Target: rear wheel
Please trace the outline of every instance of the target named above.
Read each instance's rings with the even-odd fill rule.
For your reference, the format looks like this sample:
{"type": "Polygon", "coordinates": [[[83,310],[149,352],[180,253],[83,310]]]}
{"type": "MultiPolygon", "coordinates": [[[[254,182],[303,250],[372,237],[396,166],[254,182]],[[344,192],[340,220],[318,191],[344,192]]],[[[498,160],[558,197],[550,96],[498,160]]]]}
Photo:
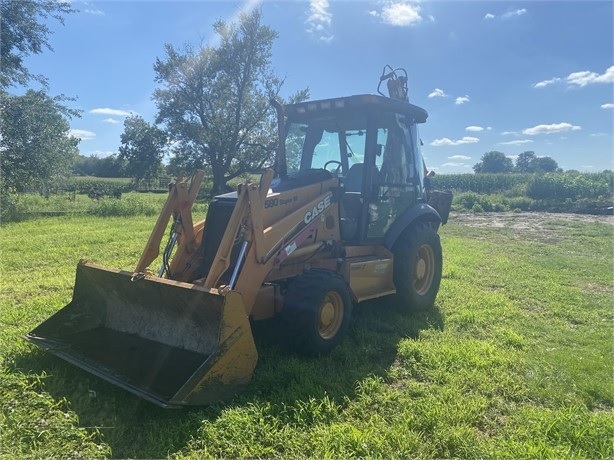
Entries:
{"type": "Polygon", "coordinates": [[[340,343],[348,331],[352,307],[352,302],[347,284],[341,276],[333,272],[325,270],[310,270],[296,278],[290,283],[284,298],[284,305],[281,315],[281,327],[289,347],[295,351],[305,354],[314,355],[327,353],[340,343]]]}
{"type": "Polygon", "coordinates": [[[399,238],[394,247],[394,271],[393,276],[398,298],[412,310],[423,310],[429,308],[433,305],[440,286],[442,271],[442,250],[439,235],[429,224],[424,223],[408,228],[399,238]]]}

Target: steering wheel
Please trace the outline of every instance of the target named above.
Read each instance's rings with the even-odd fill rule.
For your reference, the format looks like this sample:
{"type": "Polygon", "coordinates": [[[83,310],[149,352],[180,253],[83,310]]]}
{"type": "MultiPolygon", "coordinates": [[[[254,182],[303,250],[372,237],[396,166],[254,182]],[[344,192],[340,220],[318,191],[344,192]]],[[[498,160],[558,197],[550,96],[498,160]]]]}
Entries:
{"type": "Polygon", "coordinates": [[[324,169],[328,170],[327,167],[328,165],[332,164],[337,165],[335,169],[332,171],[330,171],[332,174],[337,176],[339,173],[342,167],[342,163],[340,161],[334,160],[328,160],[324,165],[324,169]]]}

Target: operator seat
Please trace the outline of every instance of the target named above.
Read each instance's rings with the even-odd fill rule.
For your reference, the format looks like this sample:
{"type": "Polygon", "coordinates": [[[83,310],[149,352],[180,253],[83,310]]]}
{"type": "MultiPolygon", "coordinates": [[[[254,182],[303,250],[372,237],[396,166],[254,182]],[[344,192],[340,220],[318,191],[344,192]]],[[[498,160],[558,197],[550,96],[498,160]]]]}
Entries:
{"type": "Polygon", "coordinates": [[[361,192],[362,186],[362,181],[364,170],[364,163],[354,163],[349,169],[347,173],[344,181],[345,187],[346,192],[361,192]]]}

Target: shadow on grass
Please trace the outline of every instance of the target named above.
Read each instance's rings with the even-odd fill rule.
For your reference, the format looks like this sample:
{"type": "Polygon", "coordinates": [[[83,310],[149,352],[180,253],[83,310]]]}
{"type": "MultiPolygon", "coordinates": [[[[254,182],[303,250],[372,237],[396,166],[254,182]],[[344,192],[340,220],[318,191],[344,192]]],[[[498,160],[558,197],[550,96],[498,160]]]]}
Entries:
{"type": "Polygon", "coordinates": [[[246,398],[254,398],[272,403],[279,402],[290,404],[299,399],[328,397],[339,403],[343,403],[344,398],[353,396],[358,382],[368,376],[380,376],[385,378],[388,370],[395,360],[399,341],[405,338],[416,339],[422,329],[443,329],[443,317],[436,307],[423,312],[404,312],[389,299],[379,299],[357,305],[354,309],[349,333],[341,345],[337,347],[328,355],[314,358],[299,356],[282,348],[275,334],[274,324],[254,324],[253,330],[259,352],[259,362],[250,386],[245,394],[246,398]]]}
{"type": "Polygon", "coordinates": [[[215,422],[223,411],[252,404],[269,404],[282,410],[283,406],[293,406],[311,399],[328,398],[343,406],[354,397],[358,383],[369,376],[387,377],[387,373],[396,358],[399,341],[406,338],[415,339],[423,329],[443,329],[443,318],[437,308],[417,313],[402,312],[389,298],[364,303],[355,307],[349,334],[341,345],[326,356],[315,358],[305,358],[288,352],[279,345],[274,322],[254,323],[253,329],[260,360],[248,389],[228,402],[202,408],[189,408],[181,410],[164,410],[138,398],[53,356],[38,350],[18,355],[11,360],[10,371],[36,376],[45,375],[40,384],[40,391],[49,395],[56,401],[67,401],[68,408],[79,416],[79,425],[100,434],[100,441],[110,445],[114,458],[162,458],[186,448],[191,439],[197,437],[203,421],[215,422]]]}

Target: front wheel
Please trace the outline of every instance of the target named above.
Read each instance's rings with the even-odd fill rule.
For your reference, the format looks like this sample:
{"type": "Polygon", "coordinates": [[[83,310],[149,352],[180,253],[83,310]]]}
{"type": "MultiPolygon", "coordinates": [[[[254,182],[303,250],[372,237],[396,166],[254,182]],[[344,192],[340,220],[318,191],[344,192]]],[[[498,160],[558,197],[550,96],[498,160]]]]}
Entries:
{"type": "Polygon", "coordinates": [[[307,271],[293,280],[289,285],[284,297],[283,308],[281,315],[281,325],[283,334],[289,347],[302,354],[315,355],[328,353],[343,340],[348,331],[352,308],[352,303],[348,285],[340,275],[331,271],[314,269],[307,271]]]}
{"type": "Polygon", "coordinates": [[[403,232],[393,247],[394,257],[394,269],[393,278],[399,300],[414,310],[425,310],[433,305],[440,286],[442,271],[442,250],[439,235],[429,224],[423,223],[409,228],[403,232]]]}

